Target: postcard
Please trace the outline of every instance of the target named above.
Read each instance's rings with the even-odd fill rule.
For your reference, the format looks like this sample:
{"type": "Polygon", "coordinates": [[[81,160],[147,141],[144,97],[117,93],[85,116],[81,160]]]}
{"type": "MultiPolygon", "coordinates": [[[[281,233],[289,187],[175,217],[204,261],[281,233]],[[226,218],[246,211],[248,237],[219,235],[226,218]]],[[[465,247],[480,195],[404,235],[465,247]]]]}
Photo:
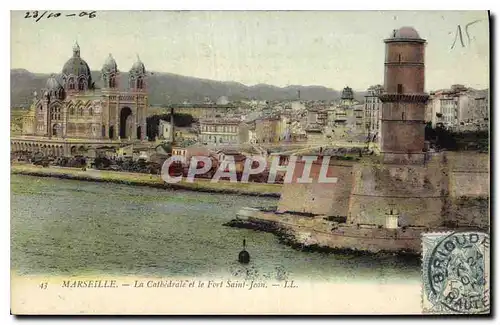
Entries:
{"type": "Polygon", "coordinates": [[[11,63],[10,154],[11,314],[19,315],[490,315],[490,19],[488,11],[169,11],[29,10],[11,12],[11,63]]]}

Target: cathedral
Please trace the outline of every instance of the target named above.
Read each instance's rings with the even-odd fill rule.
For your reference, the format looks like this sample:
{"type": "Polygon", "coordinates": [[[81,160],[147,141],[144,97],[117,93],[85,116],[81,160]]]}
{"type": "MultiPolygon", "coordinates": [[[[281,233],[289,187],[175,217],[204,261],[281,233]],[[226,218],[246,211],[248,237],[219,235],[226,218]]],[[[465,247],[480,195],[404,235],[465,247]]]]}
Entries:
{"type": "Polygon", "coordinates": [[[41,92],[41,97],[35,92],[33,105],[30,112],[23,121],[23,135],[47,138],[52,140],[61,139],[86,139],[91,142],[137,141],[145,140],[148,99],[146,84],[146,70],[144,65],[138,57],[129,72],[128,85],[121,85],[127,87],[119,87],[118,80],[119,70],[116,62],[110,53],[101,70],[101,77],[102,87],[97,87],[92,79],[91,71],[86,61],[81,58],[79,45],[75,43],[72,56],[64,65],[61,74],[52,76],[46,81],[46,86],[41,92]]]}

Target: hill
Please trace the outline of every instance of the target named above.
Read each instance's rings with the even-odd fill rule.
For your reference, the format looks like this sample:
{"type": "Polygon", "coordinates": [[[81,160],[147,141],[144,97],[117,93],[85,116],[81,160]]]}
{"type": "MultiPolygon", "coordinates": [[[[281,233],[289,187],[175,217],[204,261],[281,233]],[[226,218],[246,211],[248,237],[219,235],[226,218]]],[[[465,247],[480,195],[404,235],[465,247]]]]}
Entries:
{"type": "MultiPolygon", "coordinates": [[[[302,100],[336,100],[340,98],[340,91],[320,86],[307,86],[295,85],[282,88],[265,84],[249,86],[236,82],[226,82],[183,76],[169,73],[157,72],[151,72],[148,78],[149,101],[151,105],[164,105],[168,103],[180,103],[186,100],[193,103],[200,103],[207,97],[214,101],[221,96],[226,96],[232,101],[248,99],[269,100],[292,100],[297,98],[299,89],[302,100]]],[[[40,92],[45,86],[46,81],[50,76],[50,74],[33,73],[24,69],[11,69],[11,107],[22,107],[29,106],[34,91],[40,92]]],[[[119,79],[119,85],[127,87],[128,72],[122,72],[119,79]]],[[[101,86],[100,71],[92,71],[92,76],[96,86],[101,86]]],[[[365,92],[356,92],[355,96],[357,100],[363,101],[365,92]]]]}

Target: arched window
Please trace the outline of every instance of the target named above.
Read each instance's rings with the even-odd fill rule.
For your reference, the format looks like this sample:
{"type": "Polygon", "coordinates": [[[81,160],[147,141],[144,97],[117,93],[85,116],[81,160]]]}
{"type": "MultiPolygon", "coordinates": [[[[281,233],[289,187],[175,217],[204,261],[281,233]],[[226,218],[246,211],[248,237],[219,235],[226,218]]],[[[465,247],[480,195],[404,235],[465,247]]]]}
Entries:
{"type": "Polygon", "coordinates": [[[92,116],[93,114],[93,110],[91,106],[90,106],[88,110],[89,110],[89,116],[92,116]]]}
{"type": "Polygon", "coordinates": [[[75,113],[75,108],[76,107],[72,106],[70,108],[70,115],[74,115],[75,113]]]}
{"type": "Polygon", "coordinates": [[[85,90],[85,79],[81,78],[78,83],[78,88],[80,91],[85,90]]]}
{"type": "Polygon", "coordinates": [[[83,116],[83,107],[79,107],[79,116],[83,116]]]}
{"type": "Polygon", "coordinates": [[[70,90],[74,90],[75,88],[75,83],[73,78],[70,78],[68,81],[68,87],[70,90]]]}

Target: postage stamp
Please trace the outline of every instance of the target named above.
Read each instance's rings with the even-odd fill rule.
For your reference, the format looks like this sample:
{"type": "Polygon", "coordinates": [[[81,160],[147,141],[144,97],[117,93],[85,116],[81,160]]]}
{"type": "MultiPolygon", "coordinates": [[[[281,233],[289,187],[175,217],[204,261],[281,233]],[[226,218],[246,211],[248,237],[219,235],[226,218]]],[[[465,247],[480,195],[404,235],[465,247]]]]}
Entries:
{"type": "Polygon", "coordinates": [[[465,232],[429,233],[423,234],[422,243],[423,254],[422,273],[423,286],[422,295],[423,313],[478,314],[490,313],[489,266],[489,235],[483,232],[467,231],[465,232]]]}

